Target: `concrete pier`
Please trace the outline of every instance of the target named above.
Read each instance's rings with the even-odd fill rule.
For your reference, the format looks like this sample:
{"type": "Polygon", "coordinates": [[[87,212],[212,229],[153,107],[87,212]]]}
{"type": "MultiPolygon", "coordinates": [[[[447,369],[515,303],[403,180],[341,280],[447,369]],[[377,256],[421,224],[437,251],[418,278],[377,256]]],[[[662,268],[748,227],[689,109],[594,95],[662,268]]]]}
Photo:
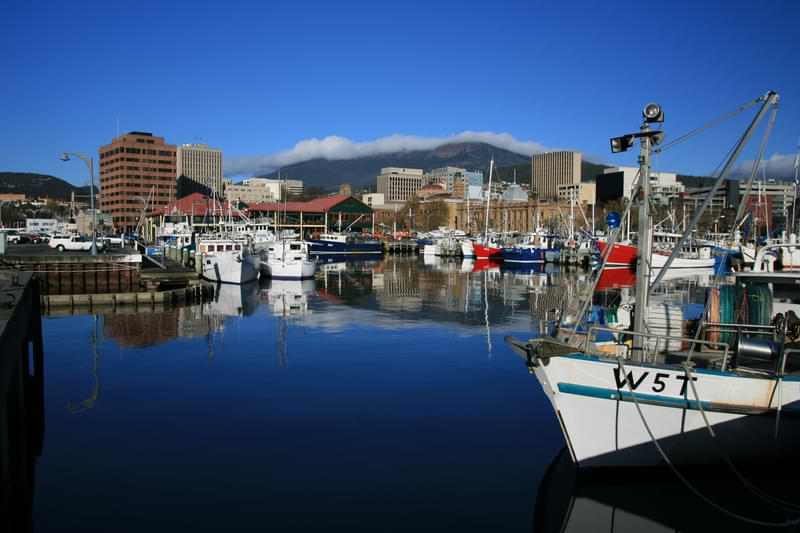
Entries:
{"type": "Polygon", "coordinates": [[[29,273],[9,271],[0,271],[0,531],[32,531],[32,506],[34,490],[34,471],[36,458],[41,455],[44,435],[44,401],[43,346],[39,300],[40,294],[38,281],[29,273]]]}

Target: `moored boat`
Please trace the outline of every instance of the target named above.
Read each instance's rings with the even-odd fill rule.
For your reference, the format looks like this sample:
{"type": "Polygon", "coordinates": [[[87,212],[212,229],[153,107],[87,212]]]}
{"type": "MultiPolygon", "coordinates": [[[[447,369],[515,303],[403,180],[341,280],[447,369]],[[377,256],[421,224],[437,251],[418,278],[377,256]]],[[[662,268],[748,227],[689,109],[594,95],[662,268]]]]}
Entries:
{"type": "Polygon", "coordinates": [[[348,235],[328,233],[320,235],[318,239],[308,239],[309,253],[313,255],[326,254],[382,254],[384,250],[381,242],[374,239],[364,239],[348,235]]]}
{"type": "MultiPolygon", "coordinates": [[[[652,253],[652,257],[664,257],[664,263],[636,262],[635,302],[626,306],[630,325],[606,326],[586,318],[602,269],[594,275],[589,291],[570,310],[565,311],[549,335],[522,342],[507,337],[507,341],[539,381],[556,414],[573,461],[579,468],[720,463],[734,458],[753,459],[795,454],[800,428],[796,414],[800,414],[800,320],[792,313],[772,315],[770,286],[735,288],[745,294],[727,300],[745,306],[739,310],[724,309],[709,296],[702,316],[687,334],[678,309],[666,305],[656,314],[649,303],[651,291],[674,264],[703,212],[700,208],[677,241],[669,257],[652,253]],[[749,319],[731,322],[723,317],[738,316],[745,310],[749,319]]],[[[650,130],[650,123],[664,120],[659,107],[652,103],[645,108],[645,121],[636,137],[641,139],[640,176],[648,176],[651,145],[660,141],[662,132],[650,130]]],[[[777,93],[769,92],[765,97],[755,120],[734,150],[714,186],[719,188],[753,130],[769,108],[777,105],[777,93]]],[[[638,185],[640,235],[650,236],[649,179],[638,185]]],[[[607,265],[618,249],[625,259],[616,262],[629,267],[632,247],[614,244],[619,233],[619,217],[615,215],[614,231],[602,250],[607,265]]],[[[651,239],[641,238],[632,256],[651,257],[651,239]]],[[[635,138],[633,134],[616,139],[617,152],[628,148],[619,139],[635,138]]]]}
{"type": "Polygon", "coordinates": [[[201,262],[201,276],[208,280],[223,283],[232,283],[237,284],[250,282],[258,278],[260,261],[258,256],[250,252],[249,248],[241,242],[232,239],[222,238],[213,238],[209,239],[201,239],[197,246],[197,252],[201,262]]]}

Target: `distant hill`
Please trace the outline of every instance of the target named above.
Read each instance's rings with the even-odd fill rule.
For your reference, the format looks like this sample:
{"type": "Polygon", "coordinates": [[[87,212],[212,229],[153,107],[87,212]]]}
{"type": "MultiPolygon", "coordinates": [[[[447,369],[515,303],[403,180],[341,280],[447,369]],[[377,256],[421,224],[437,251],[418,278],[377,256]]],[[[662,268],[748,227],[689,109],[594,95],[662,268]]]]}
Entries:
{"type": "Polygon", "coordinates": [[[677,181],[683,183],[686,188],[710,187],[717,180],[714,178],[697,176],[687,175],[677,175],[677,181]]]}
{"type": "MultiPolygon", "coordinates": [[[[356,190],[375,187],[376,177],[383,167],[420,168],[426,171],[447,166],[454,166],[474,170],[481,170],[488,176],[489,161],[493,157],[498,168],[530,164],[529,157],[484,143],[454,143],[441,146],[432,150],[421,150],[396,152],[345,160],[336,160],[316,159],[287,166],[281,169],[281,177],[288,179],[298,179],[303,181],[306,188],[317,187],[327,190],[333,190],[343,183],[348,183],[356,190]]],[[[278,173],[274,172],[261,177],[276,178],[278,173]]]]}
{"type": "Polygon", "coordinates": [[[9,193],[24,194],[31,198],[38,198],[69,199],[73,191],[77,195],[89,195],[89,186],[79,187],[73,185],[60,178],[46,174],[13,172],[0,172],[0,193],[9,193]]]}

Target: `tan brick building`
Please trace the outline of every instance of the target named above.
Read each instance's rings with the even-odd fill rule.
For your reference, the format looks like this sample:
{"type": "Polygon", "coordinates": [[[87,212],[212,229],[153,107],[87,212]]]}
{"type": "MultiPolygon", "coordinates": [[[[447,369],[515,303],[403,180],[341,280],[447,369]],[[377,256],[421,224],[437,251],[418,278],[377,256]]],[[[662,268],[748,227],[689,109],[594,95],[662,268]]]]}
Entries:
{"type": "Polygon", "coordinates": [[[167,204],[174,199],[177,175],[176,156],[176,146],[165,143],[164,138],[145,132],[129,132],[113,139],[112,143],[99,148],[100,173],[101,211],[111,214],[114,227],[117,231],[132,231],[136,226],[142,213],[144,203],[141,199],[149,200],[148,213],[167,204]]]}

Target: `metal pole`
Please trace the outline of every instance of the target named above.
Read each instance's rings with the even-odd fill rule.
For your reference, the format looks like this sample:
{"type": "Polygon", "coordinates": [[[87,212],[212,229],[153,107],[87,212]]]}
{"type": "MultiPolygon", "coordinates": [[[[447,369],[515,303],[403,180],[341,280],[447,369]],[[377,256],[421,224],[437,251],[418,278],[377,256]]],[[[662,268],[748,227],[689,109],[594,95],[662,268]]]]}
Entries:
{"type": "Polygon", "coordinates": [[[90,174],[90,201],[92,213],[92,237],[91,256],[97,256],[96,235],[97,228],[96,219],[96,214],[94,192],[93,158],[89,157],[88,165],[90,174]]]}
{"type": "Polygon", "coordinates": [[[689,225],[682,235],[665,264],[658,273],[649,290],[661,281],[665,273],[688,239],[690,233],[696,226],[705,209],[712,201],[714,196],[729,173],[735,161],[752,135],[756,127],[765,114],[768,108],[772,105],[777,105],[779,98],[778,94],[774,91],[770,91],[762,98],[763,102],[762,106],[734,150],[708,194],[699,208],[695,210],[693,217],[689,225]]]}
{"type": "MultiPolygon", "coordinates": [[[[639,161],[640,165],[640,195],[637,233],[639,256],[636,275],[636,287],[634,325],[634,331],[642,333],[646,331],[646,326],[648,315],[648,290],[650,274],[651,248],[649,207],[650,185],[650,157],[651,137],[645,134],[650,131],[649,124],[645,122],[641,128],[640,149],[639,161]]],[[[642,336],[635,336],[633,340],[634,350],[634,360],[644,361],[644,348],[646,344],[646,338],[642,336]]]]}

